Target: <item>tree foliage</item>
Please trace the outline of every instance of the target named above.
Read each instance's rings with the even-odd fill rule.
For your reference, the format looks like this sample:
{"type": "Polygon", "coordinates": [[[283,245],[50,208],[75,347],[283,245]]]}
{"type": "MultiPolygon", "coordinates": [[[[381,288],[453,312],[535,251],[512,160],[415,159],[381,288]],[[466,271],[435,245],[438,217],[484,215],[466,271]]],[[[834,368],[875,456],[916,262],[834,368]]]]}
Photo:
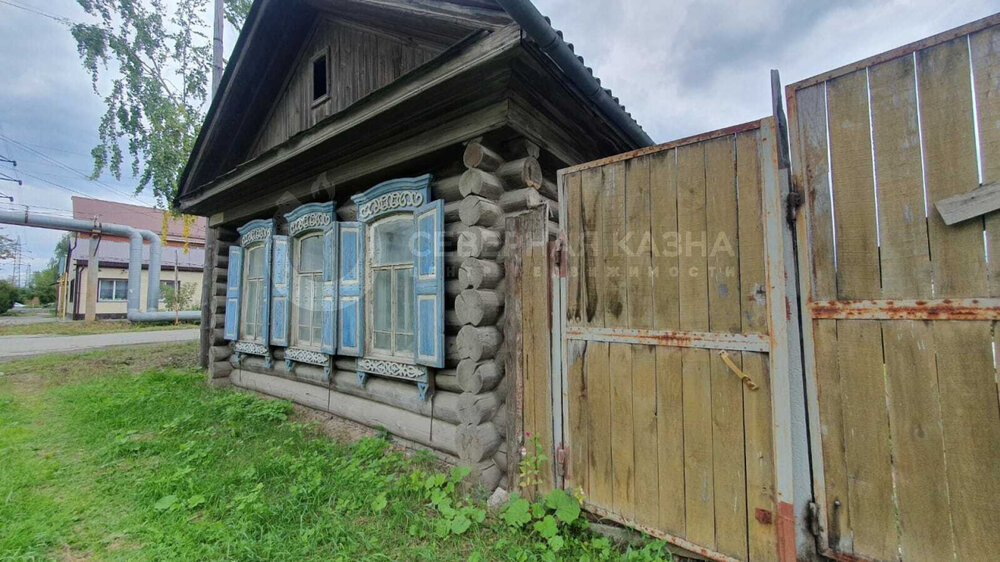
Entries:
{"type": "Polygon", "coordinates": [[[17,242],[4,234],[0,233],[0,260],[4,260],[11,259],[15,256],[17,248],[17,242]]]}
{"type": "MultiPolygon", "coordinates": [[[[82,63],[91,76],[94,93],[104,96],[105,110],[98,127],[99,142],[92,150],[94,179],[107,171],[120,180],[125,167],[138,179],[136,194],[149,187],[159,204],[164,205],[174,197],[179,177],[190,153],[204,118],[209,93],[212,68],[212,25],[211,0],[174,0],[169,10],[167,0],[76,0],[93,21],[73,24],[71,28],[82,63]]],[[[226,19],[237,29],[241,28],[252,0],[226,0],[226,19]]]]}

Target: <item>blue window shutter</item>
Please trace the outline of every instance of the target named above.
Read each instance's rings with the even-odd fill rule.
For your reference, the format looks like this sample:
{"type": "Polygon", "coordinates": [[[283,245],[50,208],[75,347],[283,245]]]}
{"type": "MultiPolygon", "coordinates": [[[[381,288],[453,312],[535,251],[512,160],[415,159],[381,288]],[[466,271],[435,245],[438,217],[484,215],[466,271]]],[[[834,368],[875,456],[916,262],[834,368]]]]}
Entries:
{"type": "Polygon", "coordinates": [[[262,308],[261,313],[261,341],[267,344],[270,340],[270,329],[271,289],[272,267],[273,237],[269,237],[265,239],[263,256],[264,260],[263,269],[263,279],[262,286],[264,290],[261,304],[262,308]]]}
{"type": "Polygon", "coordinates": [[[337,343],[337,320],[335,302],[337,298],[338,258],[338,223],[334,222],[323,231],[324,248],[323,292],[322,305],[323,318],[321,352],[332,355],[336,353],[337,343]]]}
{"type": "Polygon", "coordinates": [[[226,297],[224,332],[224,339],[231,341],[237,341],[240,317],[240,304],[242,280],[242,265],[243,249],[238,246],[230,246],[229,251],[229,256],[226,297]]]}
{"type": "Polygon", "coordinates": [[[339,240],[339,261],[338,344],[339,353],[346,356],[362,357],[364,350],[364,224],[357,222],[342,222],[338,224],[339,240]]]}
{"type": "Polygon", "coordinates": [[[443,249],[444,219],[444,200],[437,200],[418,208],[414,213],[416,239],[414,261],[415,313],[416,318],[415,337],[415,358],[417,363],[436,368],[444,367],[445,359],[444,296],[444,253],[443,249]]]}
{"type": "Polygon", "coordinates": [[[271,345],[285,347],[289,346],[290,312],[291,263],[290,254],[290,241],[288,236],[277,235],[272,238],[273,250],[273,270],[271,282],[271,328],[270,341],[271,345]]]}

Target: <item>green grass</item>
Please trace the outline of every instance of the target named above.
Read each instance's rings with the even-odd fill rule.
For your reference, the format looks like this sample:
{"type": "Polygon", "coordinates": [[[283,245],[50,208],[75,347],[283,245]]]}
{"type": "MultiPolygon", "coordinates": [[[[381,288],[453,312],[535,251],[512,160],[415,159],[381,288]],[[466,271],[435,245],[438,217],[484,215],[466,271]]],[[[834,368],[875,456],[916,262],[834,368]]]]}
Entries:
{"type": "MultiPolygon", "coordinates": [[[[477,523],[483,507],[454,492],[455,477],[438,476],[430,454],[407,458],[380,438],[344,444],[327,439],[316,427],[289,420],[290,404],[208,387],[194,365],[195,343],[96,352],[67,356],[42,356],[1,365],[0,391],[0,560],[91,558],[157,560],[229,559],[252,560],[413,560],[656,559],[660,545],[623,553],[588,533],[582,519],[558,527],[565,544],[557,554],[530,524],[513,526],[492,515],[477,523]],[[474,520],[457,524],[456,510],[474,520]]],[[[534,506],[539,525],[546,512],[534,506]]]]}
{"type": "Polygon", "coordinates": [[[199,324],[182,322],[178,326],[172,323],[134,324],[125,320],[107,320],[90,322],[80,321],[54,321],[29,324],[0,326],[0,336],[55,335],[84,335],[110,333],[154,331],[197,328],[199,324]]]}

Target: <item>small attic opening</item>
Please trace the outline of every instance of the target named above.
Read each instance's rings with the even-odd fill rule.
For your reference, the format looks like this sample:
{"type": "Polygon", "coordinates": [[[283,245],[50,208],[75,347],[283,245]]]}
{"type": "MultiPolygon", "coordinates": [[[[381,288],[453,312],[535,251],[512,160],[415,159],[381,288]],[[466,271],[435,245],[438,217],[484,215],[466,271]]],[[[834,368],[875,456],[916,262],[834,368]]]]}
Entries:
{"type": "Polygon", "coordinates": [[[329,64],[329,59],[327,51],[323,51],[313,57],[311,66],[312,82],[312,102],[315,104],[326,100],[329,96],[329,74],[328,70],[329,64]]]}

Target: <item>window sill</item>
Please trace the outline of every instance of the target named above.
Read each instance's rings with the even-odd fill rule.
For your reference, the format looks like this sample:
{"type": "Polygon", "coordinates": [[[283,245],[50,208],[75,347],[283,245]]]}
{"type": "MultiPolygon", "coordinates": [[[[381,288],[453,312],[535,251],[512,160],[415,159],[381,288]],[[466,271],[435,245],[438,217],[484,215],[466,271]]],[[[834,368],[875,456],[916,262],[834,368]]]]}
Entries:
{"type": "Polygon", "coordinates": [[[378,361],[383,361],[411,365],[418,365],[413,357],[402,357],[389,355],[371,354],[367,354],[362,358],[378,361]]]}

